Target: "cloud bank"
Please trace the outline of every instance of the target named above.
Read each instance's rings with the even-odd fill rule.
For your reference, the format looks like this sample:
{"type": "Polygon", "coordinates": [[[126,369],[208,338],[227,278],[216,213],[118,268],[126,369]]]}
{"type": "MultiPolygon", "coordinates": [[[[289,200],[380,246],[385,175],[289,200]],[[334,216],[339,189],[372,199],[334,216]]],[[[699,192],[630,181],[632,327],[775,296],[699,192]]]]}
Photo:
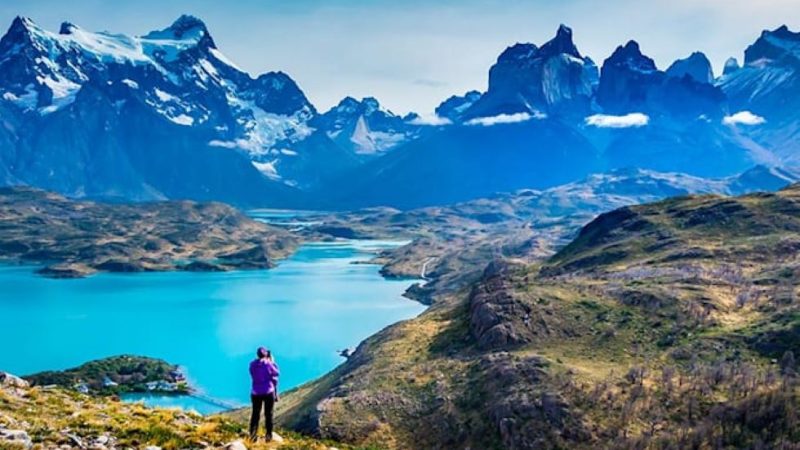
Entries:
{"type": "Polygon", "coordinates": [[[507,114],[500,114],[495,116],[474,118],[465,122],[465,125],[474,126],[487,126],[485,127],[501,124],[506,124],[524,122],[533,119],[542,119],[546,117],[544,114],[537,112],[533,114],[522,112],[523,113],[507,114]]]}
{"type": "Polygon", "coordinates": [[[407,122],[412,125],[425,126],[443,126],[452,124],[452,121],[450,119],[441,117],[437,115],[427,115],[423,116],[418,116],[407,122]]]}
{"type": "Polygon", "coordinates": [[[649,116],[642,113],[631,113],[624,115],[614,115],[596,114],[585,118],[585,122],[587,125],[602,128],[620,128],[639,127],[646,126],[649,122],[649,116]]]}

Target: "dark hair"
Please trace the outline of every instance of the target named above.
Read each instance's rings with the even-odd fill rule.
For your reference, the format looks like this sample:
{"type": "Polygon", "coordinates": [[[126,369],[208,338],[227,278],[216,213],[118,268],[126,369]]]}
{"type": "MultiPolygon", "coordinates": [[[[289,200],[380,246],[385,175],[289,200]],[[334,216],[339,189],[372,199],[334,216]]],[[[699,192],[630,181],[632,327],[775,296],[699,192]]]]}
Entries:
{"type": "Polygon", "coordinates": [[[258,358],[270,357],[271,356],[271,352],[267,349],[263,347],[259,347],[256,353],[258,358]]]}

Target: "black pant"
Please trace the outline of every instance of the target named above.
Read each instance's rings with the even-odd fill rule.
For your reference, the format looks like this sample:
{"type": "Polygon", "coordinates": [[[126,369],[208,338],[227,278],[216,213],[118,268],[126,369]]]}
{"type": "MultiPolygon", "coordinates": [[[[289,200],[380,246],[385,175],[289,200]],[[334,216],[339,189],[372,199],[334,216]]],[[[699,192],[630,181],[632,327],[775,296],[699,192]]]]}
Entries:
{"type": "Polygon", "coordinates": [[[274,394],[268,394],[266,395],[251,395],[252,411],[249,428],[251,439],[256,440],[262,406],[264,407],[264,411],[266,431],[266,439],[271,441],[273,429],[273,415],[275,400],[274,394]]]}

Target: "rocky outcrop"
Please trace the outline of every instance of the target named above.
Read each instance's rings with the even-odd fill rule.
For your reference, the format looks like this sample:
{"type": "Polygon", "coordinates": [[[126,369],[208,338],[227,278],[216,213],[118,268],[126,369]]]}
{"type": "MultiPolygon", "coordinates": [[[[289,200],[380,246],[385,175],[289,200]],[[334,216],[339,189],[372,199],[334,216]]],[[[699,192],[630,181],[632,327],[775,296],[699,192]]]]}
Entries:
{"type": "Polygon", "coordinates": [[[486,350],[508,349],[520,346],[528,343],[533,339],[532,332],[528,325],[531,313],[531,306],[519,300],[515,295],[507,274],[511,270],[511,266],[501,261],[495,261],[488,266],[480,283],[474,287],[470,297],[470,332],[480,348],[486,350]]]}
{"type": "Polygon", "coordinates": [[[578,443],[588,441],[592,435],[583,427],[579,419],[562,396],[549,387],[550,376],[547,371],[548,364],[544,359],[536,357],[520,358],[507,353],[489,354],[482,358],[479,364],[485,371],[484,378],[486,395],[490,400],[486,405],[488,417],[492,420],[504,448],[524,450],[532,450],[546,448],[556,448],[560,445],[574,446],[578,443]]]}
{"type": "Polygon", "coordinates": [[[0,388],[25,388],[29,387],[29,383],[25,380],[12,374],[5,372],[0,371],[0,388]]]}
{"type": "Polygon", "coordinates": [[[7,448],[17,448],[21,447],[25,449],[32,448],[33,444],[31,439],[27,432],[21,430],[5,429],[0,424],[0,447],[7,448]]]}
{"type": "Polygon", "coordinates": [[[574,317],[561,311],[563,306],[561,299],[547,295],[540,296],[535,293],[521,293],[517,287],[521,283],[526,283],[529,277],[519,272],[520,266],[502,261],[495,261],[488,266],[480,282],[474,285],[469,297],[469,331],[478,348],[484,351],[512,350],[531,345],[541,344],[554,339],[574,337],[580,335],[574,317]]]}

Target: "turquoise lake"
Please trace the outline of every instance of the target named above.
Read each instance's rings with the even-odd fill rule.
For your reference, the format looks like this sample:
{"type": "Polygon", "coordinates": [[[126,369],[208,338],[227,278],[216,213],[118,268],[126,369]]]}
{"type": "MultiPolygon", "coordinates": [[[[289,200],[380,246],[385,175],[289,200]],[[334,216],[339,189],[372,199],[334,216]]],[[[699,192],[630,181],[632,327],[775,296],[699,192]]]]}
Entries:
{"type": "MultiPolygon", "coordinates": [[[[213,273],[189,273],[101,274],[77,280],[56,280],[37,276],[31,266],[0,265],[0,340],[7,343],[0,355],[0,370],[22,375],[39,371],[74,367],[86,361],[121,354],[135,354],[161,358],[184,367],[191,382],[208,396],[242,406],[249,398],[248,364],[260,344],[273,350],[282,373],[280,384],[282,391],[316,378],[343,362],[336,350],[353,347],[368,336],[393,323],[419,315],[425,307],[401,296],[415,280],[387,280],[379,275],[379,266],[359,263],[368,260],[376,250],[398,244],[373,240],[307,244],[272,270],[213,273]]],[[[147,404],[191,407],[204,414],[219,409],[198,399],[183,397],[145,397],[147,404]]]]}

